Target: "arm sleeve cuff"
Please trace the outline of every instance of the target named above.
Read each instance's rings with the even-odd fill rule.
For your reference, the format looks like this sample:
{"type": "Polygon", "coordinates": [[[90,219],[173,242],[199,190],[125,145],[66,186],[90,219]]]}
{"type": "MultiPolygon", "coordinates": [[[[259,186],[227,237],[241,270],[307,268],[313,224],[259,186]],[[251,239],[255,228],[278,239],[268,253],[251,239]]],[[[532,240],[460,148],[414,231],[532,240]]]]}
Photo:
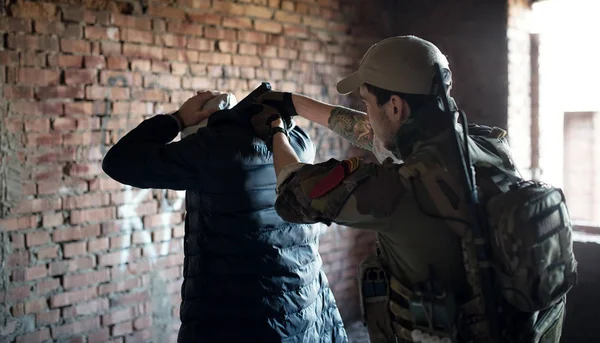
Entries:
{"type": "Polygon", "coordinates": [[[282,184],[295,172],[305,165],[307,165],[305,163],[297,162],[298,163],[294,163],[290,164],[283,168],[277,178],[277,194],[279,194],[279,191],[282,184]]]}

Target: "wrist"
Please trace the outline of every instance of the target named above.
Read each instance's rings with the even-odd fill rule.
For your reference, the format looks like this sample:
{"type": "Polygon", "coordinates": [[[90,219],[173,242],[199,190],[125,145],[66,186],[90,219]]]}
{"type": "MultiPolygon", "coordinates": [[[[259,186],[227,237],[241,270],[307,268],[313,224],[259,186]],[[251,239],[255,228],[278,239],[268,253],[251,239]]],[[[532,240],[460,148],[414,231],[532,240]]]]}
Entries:
{"type": "Polygon", "coordinates": [[[186,126],[179,112],[179,110],[176,111],[171,113],[170,115],[174,118],[175,118],[178,124],[179,130],[180,131],[182,131],[186,126]]]}

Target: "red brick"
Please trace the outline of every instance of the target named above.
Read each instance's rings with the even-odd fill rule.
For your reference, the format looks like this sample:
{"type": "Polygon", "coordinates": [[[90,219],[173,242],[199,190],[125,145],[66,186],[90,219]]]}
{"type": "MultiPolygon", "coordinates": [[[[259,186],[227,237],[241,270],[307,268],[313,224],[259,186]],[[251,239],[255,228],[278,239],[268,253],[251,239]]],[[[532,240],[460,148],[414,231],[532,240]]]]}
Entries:
{"type": "Polygon", "coordinates": [[[163,58],[163,52],[162,48],[150,46],[127,43],[124,43],[123,48],[123,56],[142,58],[149,59],[157,59],[159,60],[163,58]]]}
{"type": "Polygon", "coordinates": [[[78,288],[84,286],[91,285],[104,282],[110,279],[109,269],[101,269],[103,270],[89,272],[75,275],[67,275],[63,276],[63,287],[66,289],[74,288],[78,288]]]}
{"type": "Polygon", "coordinates": [[[104,99],[119,100],[130,99],[129,88],[112,87],[91,86],[86,86],[86,99],[100,100],[104,99]]]}
{"type": "Polygon", "coordinates": [[[148,14],[153,17],[158,17],[171,19],[180,21],[184,21],[186,19],[186,15],[185,10],[168,7],[160,7],[150,6],[148,10],[148,14]]]}
{"type": "MultiPolygon", "coordinates": [[[[15,317],[20,317],[25,315],[24,303],[18,303],[14,305],[13,305],[10,310],[14,318],[15,317]]],[[[16,280],[14,273],[16,271],[13,271],[13,279],[16,280]]],[[[18,281],[22,281],[24,280],[20,280],[18,281]]]]}
{"type": "MultiPolygon", "coordinates": [[[[46,53],[40,53],[28,51],[29,52],[22,52],[20,58],[20,65],[23,66],[35,67],[42,68],[46,66],[46,53]]],[[[17,82],[19,82],[18,79],[19,75],[17,75],[17,82]]],[[[59,73],[56,71],[49,71],[52,72],[59,73]]],[[[48,72],[48,70],[44,70],[44,72],[48,72]]],[[[44,80],[39,80],[42,81],[44,80]]]]}
{"type": "Polygon", "coordinates": [[[98,294],[97,287],[92,287],[90,288],[72,291],[68,291],[62,292],[51,297],[50,303],[52,308],[63,307],[72,304],[76,303],[81,302],[95,298],[98,294]]]}
{"type": "Polygon", "coordinates": [[[127,42],[136,42],[141,43],[152,44],[154,40],[153,32],[133,29],[127,28],[122,28],[121,31],[121,40],[127,42]]]}
{"type": "Polygon", "coordinates": [[[122,72],[106,70],[102,70],[100,76],[100,83],[104,85],[108,85],[114,87],[130,87],[134,85],[133,78],[133,74],[130,72],[122,72]]]}
{"type": "Polygon", "coordinates": [[[199,62],[204,63],[220,65],[227,65],[232,63],[232,59],[232,55],[213,52],[207,52],[205,53],[200,53],[198,58],[199,62]]]}
{"type": "Polygon", "coordinates": [[[65,84],[75,84],[79,85],[86,84],[91,84],[95,83],[96,79],[97,71],[94,69],[71,69],[65,71],[65,84]]]}
{"type": "Polygon", "coordinates": [[[118,27],[128,27],[141,30],[151,30],[151,20],[147,18],[139,17],[124,15],[116,13],[113,13],[111,23],[118,27]]]}
{"type": "Polygon", "coordinates": [[[8,255],[6,259],[6,265],[9,267],[23,266],[27,266],[29,263],[29,255],[27,251],[18,251],[8,255]]]}
{"type": "Polygon", "coordinates": [[[71,216],[70,220],[71,224],[79,224],[85,222],[100,222],[105,221],[116,218],[115,209],[111,207],[105,207],[103,208],[98,208],[82,210],[77,210],[71,211],[71,216]]]}
{"type": "MultiPolygon", "coordinates": [[[[154,114],[153,104],[145,102],[134,101],[132,102],[113,102],[113,106],[112,113],[114,115],[121,115],[138,114],[145,115],[154,114]]],[[[135,189],[132,193],[136,193],[135,189]]]]}
{"type": "Polygon", "coordinates": [[[15,51],[0,51],[0,65],[7,66],[11,66],[18,65],[19,63],[19,53],[15,51]]]}
{"type": "Polygon", "coordinates": [[[165,74],[170,72],[170,63],[167,61],[152,61],[151,65],[151,69],[153,73],[165,73],[165,74]]]}
{"type": "Polygon", "coordinates": [[[198,52],[193,50],[182,49],[168,48],[163,48],[163,57],[165,60],[185,62],[189,62],[193,63],[197,62],[198,58],[198,52]]]}
{"type": "Polygon", "coordinates": [[[172,68],[171,74],[179,76],[187,74],[187,70],[188,68],[186,63],[182,63],[174,62],[171,65],[171,70],[172,68]]]}
{"type": "Polygon", "coordinates": [[[89,54],[91,50],[90,42],[84,40],[78,39],[64,39],[64,38],[60,40],[60,45],[61,51],[66,52],[77,54],[89,54]]]}
{"type": "Polygon", "coordinates": [[[245,14],[244,7],[243,5],[229,2],[230,1],[220,0],[216,0],[214,1],[213,2],[213,9],[219,12],[230,15],[236,15],[241,16],[245,14]]]}
{"type": "Polygon", "coordinates": [[[119,336],[126,335],[133,332],[133,326],[131,321],[127,321],[129,322],[120,323],[113,326],[112,331],[112,336],[115,337],[119,336]]]}
{"type": "Polygon", "coordinates": [[[252,29],[252,21],[250,18],[242,17],[228,17],[223,19],[223,22],[222,26],[225,27],[229,28],[246,29],[252,29]]]}
{"type": "Polygon", "coordinates": [[[91,40],[119,40],[119,29],[116,27],[100,27],[86,26],[84,32],[85,38],[91,40]]]}
{"type": "Polygon", "coordinates": [[[170,47],[177,47],[182,48],[186,47],[187,43],[187,37],[183,35],[167,34],[164,34],[156,36],[156,43],[160,45],[164,45],[170,47]]]}
{"type": "Polygon", "coordinates": [[[15,343],[26,343],[43,342],[47,340],[51,339],[50,332],[51,331],[47,328],[43,328],[43,329],[30,333],[23,335],[17,336],[15,343]]]}
{"type": "Polygon", "coordinates": [[[48,57],[48,62],[49,66],[53,67],[72,68],[81,68],[83,64],[83,56],[67,55],[57,54],[59,55],[53,55],[48,57]]]}
{"type": "Polygon", "coordinates": [[[22,301],[30,296],[31,292],[30,289],[32,288],[28,285],[23,285],[25,286],[13,287],[9,288],[7,292],[5,301],[8,302],[22,301]]]}
{"type": "Polygon", "coordinates": [[[238,32],[238,41],[241,41],[251,43],[256,43],[263,44],[267,43],[267,36],[266,34],[261,32],[247,31],[242,31],[238,32]]]}
{"type": "Polygon", "coordinates": [[[207,27],[206,29],[205,27],[205,37],[211,39],[220,39],[232,41],[236,41],[237,37],[236,31],[233,29],[228,29],[211,27],[207,27]]]}
{"type": "Polygon", "coordinates": [[[84,7],[70,7],[68,8],[62,8],[63,18],[64,21],[70,21],[79,23],[83,21],[87,23],[95,23],[95,17],[92,12],[86,11],[84,7]]]}
{"type": "MultiPolygon", "coordinates": [[[[239,45],[239,54],[244,55],[257,55],[258,53],[258,48],[256,45],[252,44],[247,44],[243,43],[239,45]]],[[[263,50],[262,56],[268,57],[267,56],[269,55],[264,52],[263,50]]]]}
{"type": "Polygon", "coordinates": [[[55,262],[49,263],[49,272],[51,276],[55,276],[62,275],[69,273],[78,272],[84,270],[88,270],[92,269],[96,267],[96,262],[94,257],[80,257],[74,259],[55,262]]]}
{"type": "Polygon", "coordinates": [[[136,318],[133,323],[134,328],[136,331],[151,327],[152,325],[152,317],[150,316],[144,316],[142,317],[136,318]]]}
{"type": "Polygon", "coordinates": [[[101,175],[102,171],[100,163],[89,163],[85,164],[81,163],[70,163],[65,168],[65,175],[77,177],[89,177],[97,175],[101,175]]]}
{"type": "Polygon", "coordinates": [[[110,237],[110,250],[115,249],[126,248],[131,246],[131,235],[127,234],[129,235],[125,235],[110,237]]]}
{"type": "Polygon", "coordinates": [[[153,19],[152,20],[152,31],[156,33],[165,33],[166,31],[166,23],[164,19],[161,19],[155,18],[153,19]]]}
{"type": "Polygon", "coordinates": [[[168,101],[168,94],[164,90],[158,89],[147,89],[149,90],[141,89],[134,89],[132,92],[132,98],[141,101],[168,101]]]}
{"type": "Polygon", "coordinates": [[[107,64],[109,69],[124,70],[128,69],[128,62],[127,58],[119,56],[109,56],[107,64]]]}
{"type": "Polygon", "coordinates": [[[149,76],[144,76],[144,88],[153,88],[157,87],[158,88],[177,89],[181,88],[181,78],[176,76],[172,76],[166,75],[156,76],[153,75],[149,76]]]}
{"type": "Polygon", "coordinates": [[[71,307],[65,308],[63,311],[63,317],[67,318],[87,315],[100,313],[105,312],[109,309],[109,300],[105,298],[97,298],[85,303],[78,304],[71,307]]]}
{"type": "Polygon", "coordinates": [[[52,238],[53,242],[76,241],[88,237],[100,236],[100,227],[99,223],[94,225],[72,227],[61,229],[54,230],[52,233],[52,238]]]}
{"type": "Polygon", "coordinates": [[[28,314],[32,314],[44,312],[47,308],[47,299],[43,298],[39,298],[39,299],[30,300],[25,302],[25,313],[28,314]]]}
{"type": "Polygon", "coordinates": [[[104,328],[104,329],[95,332],[88,335],[88,343],[103,343],[108,341],[110,337],[109,329],[108,328],[104,328]]]}
{"type": "Polygon", "coordinates": [[[84,132],[82,133],[78,132],[76,133],[68,133],[63,135],[64,139],[63,140],[63,145],[82,145],[97,144],[101,144],[105,143],[105,139],[103,133],[99,132],[84,132]]]}
{"type": "MultiPolygon", "coordinates": [[[[140,277],[135,277],[137,278],[132,278],[127,280],[116,282],[112,282],[107,284],[103,284],[99,285],[99,294],[102,295],[120,292],[128,290],[142,286],[142,281],[140,277]]],[[[115,279],[114,275],[111,279],[115,279]]]]}
{"type": "Polygon", "coordinates": [[[33,88],[28,86],[20,86],[4,85],[4,98],[7,99],[29,99],[33,98],[34,93],[33,92],[33,88]]]}
{"type": "MultiPolygon", "coordinates": [[[[21,249],[25,248],[25,239],[24,234],[15,233],[11,233],[10,236],[10,240],[12,249],[21,249]]],[[[0,227],[5,228],[4,226],[0,225],[1,226],[0,227]]],[[[2,220],[0,220],[0,224],[2,223],[2,220]]]]}
{"type": "Polygon", "coordinates": [[[144,290],[137,292],[132,292],[116,297],[112,297],[110,303],[111,307],[118,307],[129,306],[138,304],[146,302],[150,300],[150,295],[148,290],[144,290]]]}
{"type": "Polygon", "coordinates": [[[89,252],[97,252],[105,250],[107,250],[109,246],[109,238],[107,237],[91,240],[88,243],[88,248],[87,248],[89,252]]]}
{"type": "Polygon", "coordinates": [[[64,106],[65,114],[70,115],[90,115],[94,114],[94,104],[95,103],[83,101],[79,102],[65,103],[64,106]]]}
{"type": "Polygon", "coordinates": [[[49,247],[39,248],[36,254],[38,260],[51,259],[56,258],[58,255],[58,246],[54,245],[49,247]]]}
{"type": "Polygon", "coordinates": [[[63,255],[68,258],[79,255],[83,255],[87,253],[86,246],[87,242],[77,242],[75,243],[70,243],[64,244],[63,251],[63,255]]]}
{"type": "Polygon", "coordinates": [[[134,307],[130,307],[132,308],[128,308],[112,312],[113,313],[107,314],[102,316],[102,326],[107,326],[133,319],[137,315],[139,311],[134,307]]]}
{"type": "Polygon", "coordinates": [[[53,130],[58,131],[71,131],[77,129],[77,122],[75,119],[64,117],[60,117],[54,119],[52,127],[53,127],[53,130]]]}
{"type": "Polygon", "coordinates": [[[57,323],[60,319],[60,310],[56,309],[58,310],[52,310],[47,312],[39,313],[36,316],[36,326],[42,326],[57,323]]]}
{"type": "Polygon", "coordinates": [[[43,245],[50,242],[50,236],[48,232],[44,231],[37,231],[32,233],[28,233],[26,236],[27,247],[37,246],[39,245],[43,245]]]}
{"type": "Polygon", "coordinates": [[[34,22],[34,28],[35,32],[42,34],[55,34],[59,36],[63,34],[65,27],[63,23],[59,21],[52,21],[39,19],[34,22]]]}
{"type": "Polygon", "coordinates": [[[122,250],[111,253],[107,253],[99,256],[99,266],[114,266],[123,264],[135,261],[141,257],[141,253],[139,248],[134,248],[136,249],[122,250]]]}
{"type": "Polygon", "coordinates": [[[25,271],[25,280],[28,281],[37,279],[45,277],[48,275],[48,271],[45,265],[39,265],[41,266],[37,266],[26,268],[25,271]]]}
{"type": "Polygon", "coordinates": [[[40,198],[36,199],[25,199],[20,202],[18,206],[13,209],[12,213],[19,214],[23,213],[42,212],[48,211],[57,210],[61,208],[61,200],[56,198],[40,198]]]}
{"type": "Polygon", "coordinates": [[[256,67],[261,66],[262,62],[260,58],[256,56],[248,56],[234,55],[233,58],[233,65],[256,67]]]}
{"type": "Polygon", "coordinates": [[[103,41],[100,46],[101,46],[101,51],[104,56],[110,56],[121,55],[122,53],[122,43],[103,41]]]}
{"type": "MultiPolygon", "coordinates": [[[[189,16],[191,22],[206,25],[211,25],[220,26],[223,19],[223,16],[212,13],[195,13],[191,12],[186,14],[189,16]]],[[[202,1],[204,3],[209,3],[207,2],[202,0],[198,0],[198,1],[202,1]]]]}
{"type": "Polygon", "coordinates": [[[256,31],[278,34],[282,32],[283,28],[282,24],[278,22],[269,20],[255,20],[254,23],[254,27],[256,31]]]}
{"type": "Polygon", "coordinates": [[[104,178],[94,179],[90,184],[90,191],[99,191],[97,190],[104,191],[119,190],[123,188],[123,185],[112,179],[104,178]]]}
{"type": "Polygon", "coordinates": [[[173,33],[194,36],[203,36],[203,26],[201,25],[189,23],[181,22],[169,22],[167,25],[167,31],[173,33]]]}
{"type": "Polygon", "coordinates": [[[15,32],[32,32],[32,21],[29,19],[16,18],[5,16],[3,16],[3,20],[0,23],[0,31],[15,32]]]}
{"type": "Polygon", "coordinates": [[[80,334],[94,330],[100,328],[100,324],[99,317],[92,317],[94,318],[84,319],[74,322],[57,327],[52,327],[52,338],[56,339],[75,334],[80,334]]]}
{"type": "Polygon", "coordinates": [[[99,193],[89,193],[91,194],[86,194],[74,196],[70,196],[64,199],[63,206],[64,209],[72,209],[94,207],[99,207],[107,205],[110,203],[110,198],[109,194],[99,193]]]}
{"type": "Polygon", "coordinates": [[[75,98],[80,99],[84,97],[84,90],[83,86],[48,86],[46,87],[40,87],[37,92],[37,97],[41,99],[62,98],[75,98]]]}
{"type": "Polygon", "coordinates": [[[141,231],[137,231],[133,232],[132,236],[134,245],[135,244],[144,244],[151,243],[151,234],[149,231],[143,230],[141,231]]]}
{"type": "Polygon", "coordinates": [[[83,28],[81,25],[72,23],[67,23],[63,32],[62,35],[63,38],[74,38],[78,39],[82,38],[83,34],[83,28]]]}
{"type": "Polygon", "coordinates": [[[62,213],[54,213],[50,214],[44,214],[42,218],[42,224],[44,228],[48,228],[62,225],[64,222],[64,218],[62,213]]]}
{"type": "Polygon", "coordinates": [[[84,59],[84,64],[85,68],[96,69],[102,69],[106,67],[106,60],[104,56],[85,56],[84,59]]]}
{"type": "Polygon", "coordinates": [[[172,235],[174,238],[179,237],[183,237],[184,235],[184,227],[183,225],[179,225],[173,228],[173,233],[172,235]]]}
{"type": "Polygon", "coordinates": [[[37,226],[38,220],[38,216],[34,215],[32,216],[28,216],[16,218],[0,219],[0,228],[2,228],[6,231],[10,231],[22,229],[26,229],[31,228],[37,226]]]}
{"type": "Polygon", "coordinates": [[[190,49],[204,51],[209,51],[213,50],[214,44],[215,43],[211,41],[206,39],[196,38],[188,38],[187,44],[187,48],[190,49]]]}
{"type": "MultiPolygon", "coordinates": [[[[38,134],[32,133],[26,135],[26,143],[28,147],[35,148],[39,146],[57,146],[62,144],[62,136],[59,134],[38,134]]],[[[38,171],[40,170],[36,170],[36,172],[38,171]]]]}
{"type": "Polygon", "coordinates": [[[131,70],[134,71],[149,72],[151,69],[151,61],[147,60],[132,60],[131,65],[131,70]]]}

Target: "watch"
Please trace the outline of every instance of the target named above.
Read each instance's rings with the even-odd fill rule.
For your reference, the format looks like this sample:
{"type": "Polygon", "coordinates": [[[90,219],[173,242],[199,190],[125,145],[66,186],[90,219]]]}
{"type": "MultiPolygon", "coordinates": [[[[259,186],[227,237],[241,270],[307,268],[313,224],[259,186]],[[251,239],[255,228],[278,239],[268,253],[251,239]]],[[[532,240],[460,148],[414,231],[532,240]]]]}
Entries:
{"type": "Polygon", "coordinates": [[[273,146],[273,139],[275,135],[276,134],[280,132],[284,134],[287,138],[289,142],[289,136],[287,130],[279,126],[274,126],[276,127],[271,127],[268,138],[267,143],[267,147],[272,150],[273,146]]]}

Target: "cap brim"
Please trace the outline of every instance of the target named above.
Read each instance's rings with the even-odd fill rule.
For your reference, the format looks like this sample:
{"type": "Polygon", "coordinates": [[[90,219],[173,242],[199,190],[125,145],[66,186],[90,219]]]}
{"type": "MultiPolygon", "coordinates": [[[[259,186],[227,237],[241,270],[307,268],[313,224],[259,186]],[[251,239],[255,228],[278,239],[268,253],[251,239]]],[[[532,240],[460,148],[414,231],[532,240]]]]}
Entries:
{"type": "Polygon", "coordinates": [[[360,88],[363,83],[362,79],[357,71],[349,75],[337,83],[337,89],[338,93],[343,94],[348,94],[360,88]]]}

